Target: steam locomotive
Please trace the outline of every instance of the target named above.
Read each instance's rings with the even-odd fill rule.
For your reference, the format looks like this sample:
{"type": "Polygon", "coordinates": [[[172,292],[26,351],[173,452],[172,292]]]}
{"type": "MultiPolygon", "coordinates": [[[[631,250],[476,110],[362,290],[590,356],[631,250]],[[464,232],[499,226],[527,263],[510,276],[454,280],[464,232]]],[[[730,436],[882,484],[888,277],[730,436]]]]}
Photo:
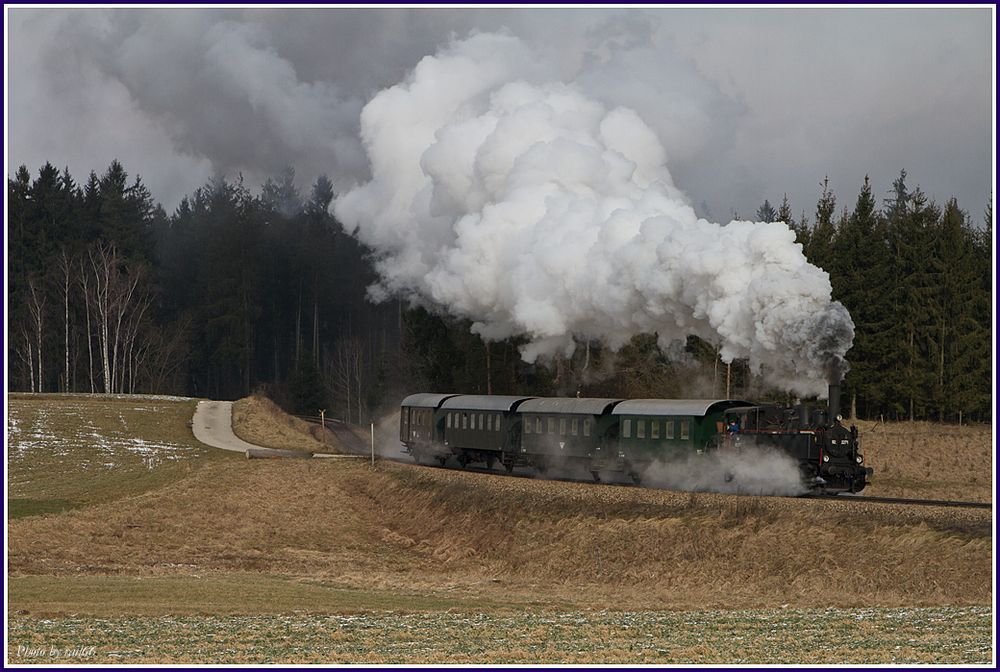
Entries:
{"type": "Polygon", "coordinates": [[[499,463],[509,472],[518,466],[530,467],[542,474],[558,466],[589,472],[595,480],[614,475],[627,477],[639,484],[645,472],[654,464],[667,465],[720,451],[742,451],[750,445],[789,455],[798,465],[803,487],[813,491],[858,493],[866,486],[873,469],[865,466],[856,427],[844,427],[839,411],[839,385],[830,385],[830,407],[820,410],[804,405],[785,407],[738,400],[687,400],[582,398],[548,398],[488,395],[412,394],[401,402],[400,441],[417,462],[445,464],[454,459],[463,467],[476,463],[491,469],[499,463]]]}

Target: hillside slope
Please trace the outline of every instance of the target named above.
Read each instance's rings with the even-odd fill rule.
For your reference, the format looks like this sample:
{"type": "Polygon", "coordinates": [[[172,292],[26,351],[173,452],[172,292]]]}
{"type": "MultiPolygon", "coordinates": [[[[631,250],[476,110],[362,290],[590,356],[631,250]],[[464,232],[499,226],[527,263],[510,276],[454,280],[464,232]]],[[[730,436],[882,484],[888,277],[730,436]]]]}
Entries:
{"type": "Polygon", "coordinates": [[[989,603],[991,587],[991,521],[989,512],[664,492],[633,488],[506,478],[382,462],[374,472],[359,462],[319,461],[237,461],[207,465],[181,481],[113,505],[96,506],[66,514],[13,521],[9,529],[9,569],[15,573],[149,574],[167,571],[280,573],[320,579],[342,586],[464,592],[620,607],[755,607],[771,605],[944,605],[989,603]]]}

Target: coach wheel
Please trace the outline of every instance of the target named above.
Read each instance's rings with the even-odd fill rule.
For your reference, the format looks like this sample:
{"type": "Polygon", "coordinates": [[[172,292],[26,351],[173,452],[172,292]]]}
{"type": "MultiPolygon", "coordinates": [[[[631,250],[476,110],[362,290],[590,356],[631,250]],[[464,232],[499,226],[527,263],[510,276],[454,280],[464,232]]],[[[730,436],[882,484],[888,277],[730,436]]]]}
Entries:
{"type": "Polygon", "coordinates": [[[464,452],[458,455],[458,460],[461,467],[464,468],[469,464],[469,458],[464,452]]]}
{"type": "Polygon", "coordinates": [[[444,467],[446,464],[448,458],[445,456],[441,456],[437,458],[437,460],[440,466],[444,467]]]}
{"type": "Polygon", "coordinates": [[[494,466],[495,462],[495,457],[491,456],[486,459],[486,467],[488,470],[492,470],[494,466]]]}
{"type": "Polygon", "coordinates": [[[600,482],[601,480],[599,472],[595,470],[593,470],[589,473],[591,473],[592,477],[595,482],[600,482]]]}

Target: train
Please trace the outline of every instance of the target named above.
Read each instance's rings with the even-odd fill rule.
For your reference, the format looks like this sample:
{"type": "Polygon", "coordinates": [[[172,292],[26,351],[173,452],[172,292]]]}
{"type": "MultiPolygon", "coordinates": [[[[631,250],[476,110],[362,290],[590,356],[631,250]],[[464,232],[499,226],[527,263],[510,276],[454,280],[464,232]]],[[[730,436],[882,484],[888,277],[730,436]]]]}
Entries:
{"type": "Polygon", "coordinates": [[[564,467],[589,473],[596,480],[618,477],[642,484],[643,474],[654,464],[667,465],[724,450],[740,452],[750,445],[781,452],[798,463],[802,487],[808,491],[830,493],[859,493],[869,483],[873,470],[865,465],[856,426],[846,427],[839,412],[839,385],[831,385],[829,406],[761,404],[737,399],[629,399],[416,393],[401,401],[399,435],[404,450],[419,463],[444,465],[454,461],[464,468],[475,463],[491,469],[500,464],[508,473],[519,467],[528,467],[541,474],[564,467]]]}

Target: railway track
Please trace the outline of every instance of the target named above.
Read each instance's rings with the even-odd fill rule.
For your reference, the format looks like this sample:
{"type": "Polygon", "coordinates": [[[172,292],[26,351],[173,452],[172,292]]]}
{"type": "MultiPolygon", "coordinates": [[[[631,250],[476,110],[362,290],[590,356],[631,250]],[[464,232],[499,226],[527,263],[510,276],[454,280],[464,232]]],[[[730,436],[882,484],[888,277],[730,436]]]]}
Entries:
{"type": "Polygon", "coordinates": [[[976,502],[945,500],[928,500],[874,496],[843,494],[839,495],[827,494],[818,494],[816,495],[808,495],[807,498],[818,499],[826,499],[849,502],[866,503],[875,503],[928,506],[964,508],[992,509],[992,502],[976,502]]]}
{"type": "MultiPolygon", "coordinates": [[[[847,494],[810,494],[796,498],[831,500],[846,502],[945,507],[956,508],[992,509],[992,503],[945,500],[927,500],[847,494]]],[[[346,449],[353,453],[368,454],[369,444],[358,437],[343,420],[326,418],[326,428],[332,432],[346,449]]],[[[596,483],[589,477],[556,476],[550,475],[541,478],[558,481],[590,483],[597,485],[614,485],[630,487],[644,487],[628,481],[603,481],[596,483]]],[[[489,469],[474,467],[464,467],[463,471],[519,478],[540,478],[533,473],[508,473],[501,469],[489,469]]],[[[401,453],[399,457],[384,456],[380,458],[408,464],[413,462],[409,456],[401,453]]],[[[320,424],[320,418],[311,416],[296,416],[310,423],[320,424]]],[[[452,466],[424,465],[432,468],[452,470],[452,466]]]]}

